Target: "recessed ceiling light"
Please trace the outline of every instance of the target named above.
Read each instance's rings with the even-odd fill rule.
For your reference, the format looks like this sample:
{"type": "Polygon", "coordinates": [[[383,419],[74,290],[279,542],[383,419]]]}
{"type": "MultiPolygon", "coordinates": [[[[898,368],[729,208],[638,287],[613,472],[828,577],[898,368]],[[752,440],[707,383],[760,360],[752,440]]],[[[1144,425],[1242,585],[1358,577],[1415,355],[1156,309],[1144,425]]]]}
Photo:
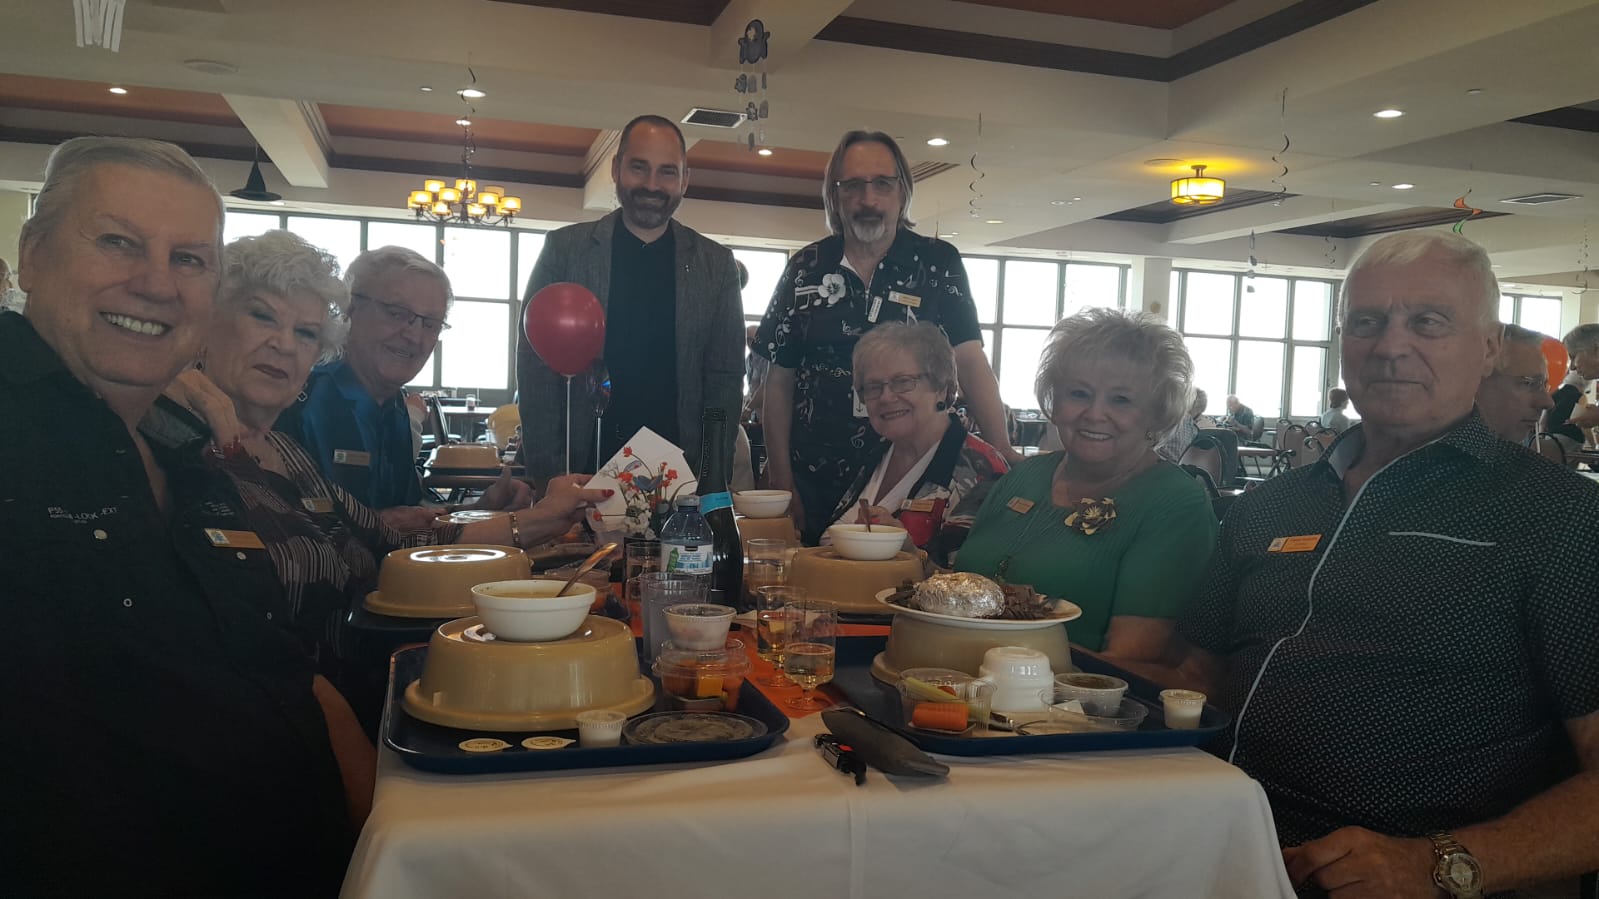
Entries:
{"type": "Polygon", "coordinates": [[[478,99],[486,97],[486,93],[480,89],[474,88],[464,88],[457,91],[458,95],[467,99],[478,99]]]}
{"type": "Polygon", "coordinates": [[[768,157],[773,155],[773,152],[770,148],[764,147],[757,149],[757,155],[768,157]]]}
{"type": "Polygon", "coordinates": [[[955,236],[959,234],[959,232],[957,231],[951,231],[946,233],[950,236],[955,236]]]}
{"type": "Polygon", "coordinates": [[[1386,119],[1398,118],[1404,115],[1404,111],[1393,108],[1386,108],[1373,113],[1374,117],[1386,119]]]}
{"type": "Polygon", "coordinates": [[[1157,167],[1176,166],[1184,164],[1184,160],[1176,158],[1160,157],[1145,160],[1143,164],[1150,167],[1157,167]]]}
{"type": "Polygon", "coordinates": [[[424,85],[419,87],[420,92],[432,92],[434,89],[430,86],[424,85]]]}
{"type": "Polygon", "coordinates": [[[940,137],[933,137],[926,141],[927,145],[935,147],[940,147],[948,145],[949,141],[947,139],[940,137]]]}
{"type": "Polygon", "coordinates": [[[1381,186],[1381,182],[1377,181],[1370,181],[1368,186],[1381,186]]]}
{"type": "Polygon", "coordinates": [[[1397,183],[1392,185],[1393,189],[1400,190],[1408,190],[1413,189],[1415,185],[1408,183],[1397,183]]]}
{"type": "Polygon", "coordinates": [[[118,95],[124,95],[128,93],[127,89],[119,86],[114,86],[107,89],[110,93],[118,95]]]}
{"type": "Polygon", "coordinates": [[[469,118],[464,117],[456,119],[455,124],[462,127],[470,127],[473,123],[469,118]]]}
{"type": "Polygon", "coordinates": [[[1083,199],[1079,196],[1075,196],[1071,198],[1073,202],[1080,201],[1083,199]]]}
{"type": "Polygon", "coordinates": [[[1055,206],[1062,206],[1066,205],[1071,201],[1058,200],[1054,200],[1049,203],[1055,206]]]}
{"type": "Polygon", "coordinates": [[[1466,90],[1468,95],[1479,95],[1483,93],[1483,89],[1479,88],[1474,88],[1466,90]]]}
{"type": "Polygon", "coordinates": [[[993,225],[1003,224],[1005,222],[1003,220],[993,219],[988,220],[984,220],[986,224],[993,225]]]}
{"type": "Polygon", "coordinates": [[[182,64],[189,69],[211,75],[223,75],[234,74],[239,71],[238,66],[224,61],[197,58],[184,60],[182,64]]]}

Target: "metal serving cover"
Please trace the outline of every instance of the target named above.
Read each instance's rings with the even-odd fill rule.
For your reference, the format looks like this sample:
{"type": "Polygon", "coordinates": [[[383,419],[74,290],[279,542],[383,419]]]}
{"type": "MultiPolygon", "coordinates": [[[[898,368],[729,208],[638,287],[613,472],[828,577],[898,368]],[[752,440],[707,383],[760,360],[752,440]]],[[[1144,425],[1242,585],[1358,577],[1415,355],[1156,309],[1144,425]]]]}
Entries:
{"type": "Polygon", "coordinates": [[[998,584],[980,575],[964,572],[935,575],[919,583],[909,605],[923,611],[966,618],[996,618],[1002,614],[1005,604],[1004,593],[998,584]]]}

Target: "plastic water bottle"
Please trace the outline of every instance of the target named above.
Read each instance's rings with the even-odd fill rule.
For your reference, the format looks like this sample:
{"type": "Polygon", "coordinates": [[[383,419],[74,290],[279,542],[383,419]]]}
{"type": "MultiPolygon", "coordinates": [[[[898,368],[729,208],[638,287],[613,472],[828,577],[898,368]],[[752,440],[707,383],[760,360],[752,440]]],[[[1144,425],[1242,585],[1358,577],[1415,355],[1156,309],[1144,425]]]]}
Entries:
{"type": "Polygon", "coordinates": [[[712,573],[714,558],[714,533],[700,512],[700,497],[692,494],[677,497],[676,510],[667,521],[660,535],[662,571],[703,578],[708,585],[712,573]]]}

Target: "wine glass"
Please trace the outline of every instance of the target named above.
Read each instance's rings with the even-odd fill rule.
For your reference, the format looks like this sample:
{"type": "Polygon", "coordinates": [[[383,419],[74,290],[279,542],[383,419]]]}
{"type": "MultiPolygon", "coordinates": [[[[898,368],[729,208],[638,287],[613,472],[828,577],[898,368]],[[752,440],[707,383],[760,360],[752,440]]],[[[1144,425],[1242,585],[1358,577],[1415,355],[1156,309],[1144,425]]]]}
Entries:
{"type": "Polygon", "coordinates": [[[774,665],[774,673],[757,681],[764,686],[789,686],[793,684],[782,672],[784,647],[791,638],[792,624],[800,618],[799,610],[790,608],[792,604],[805,600],[807,595],[803,588],[779,585],[759,587],[755,597],[757,652],[760,657],[774,665]]]}
{"type": "Polygon", "coordinates": [[[787,707],[804,711],[818,711],[829,707],[831,703],[813,695],[817,687],[832,680],[834,675],[838,624],[838,615],[835,605],[820,600],[802,599],[786,606],[796,612],[790,623],[791,633],[783,651],[783,672],[802,687],[802,696],[786,700],[787,707]]]}

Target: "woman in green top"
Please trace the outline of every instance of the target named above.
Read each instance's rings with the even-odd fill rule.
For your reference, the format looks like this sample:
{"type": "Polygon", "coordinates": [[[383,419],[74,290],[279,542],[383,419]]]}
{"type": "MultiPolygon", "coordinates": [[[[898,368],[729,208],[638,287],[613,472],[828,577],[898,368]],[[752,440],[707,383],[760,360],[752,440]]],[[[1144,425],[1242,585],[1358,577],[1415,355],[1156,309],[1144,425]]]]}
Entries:
{"type": "Polygon", "coordinates": [[[1068,599],[1082,608],[1083,616],[1067,626],[1074,643],[1119,660],[1158,663],[1175,622],[1201,576],[1216,542],[1217,522],[1207,495],[1191,477],[1157,456],[1153,448],[1177,425],[1192,398],[1192,363],[1179,334],[1153,318],[1096,308],[1060,321],[1049,334],[1036,381],[1037,397],[1059,432],[1065,451],[1027,459],[995,484],[955,561],[956,569],[1031,587],[1048,596],[1068,599]]]}

